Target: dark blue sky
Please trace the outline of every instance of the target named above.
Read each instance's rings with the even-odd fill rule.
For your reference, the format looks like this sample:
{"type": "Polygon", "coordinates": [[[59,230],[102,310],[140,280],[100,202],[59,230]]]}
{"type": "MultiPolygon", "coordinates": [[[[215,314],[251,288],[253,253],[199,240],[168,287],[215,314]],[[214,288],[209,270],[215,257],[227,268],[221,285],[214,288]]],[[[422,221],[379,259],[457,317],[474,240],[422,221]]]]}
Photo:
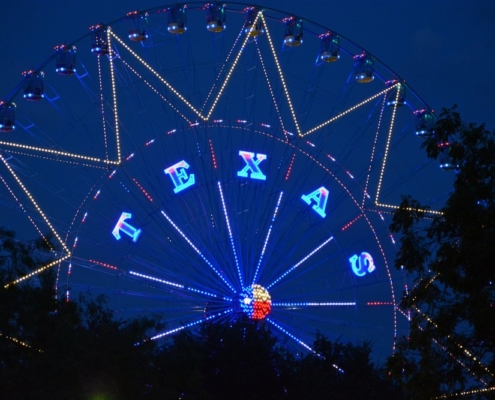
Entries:
{"type": "MultiPolygon", "coordinates": [[[[495,34],[491,24],[490,16],[495,15],[495,5],[486,1],[473,1],[468,4],[460,1],[436,1],[432,6],[427,1],[403,2],[398,4],[392,2],[311,1],[303,6],[304,2],[287,1],[284,3],[274,0],[268,0],[262,5],[285,10],[288,15],[296,15],[305,18],[323,26],[320,29],[308,24],[305,26],[312,26],[317,34],[325,31],[323,27],[331,29],[362,47],[404,79],[432,109],[439,110],[457,103],[465,121],[486,122],[489,128],[495,128],[495,117],[492,115],[493,101],[490,99],[495,88],[495,75],[493,72],[495,34]]],[[[359,215],[355,213],[355,204],[347,201],[348,196],[361,196],[365,193],[361,187],[379,186],[376,190],[378,204],[378,198],[388,204],[390,199],[409,192],[411,189],[427,196],[429,203],[442,202],[444,191],[437,196],[430,189],[439,192],[439,187],[421,160],[414,158],[425,154],[412,151],[415,145],[419,149],[419,142],[408,127],[411,113],[398,113],[395,121],[398,135],[395,135],[392,142],[385,175],[379,170],[378,163],[381,146],[388,148],[389,142],[380,136],[376,158],[373,159],[373,168],[368,168],[370,158],[367,152],[371,147],[373,155],[375,143],[368,141],[368,121],[377,121],[369,116],[376,116],[366,106],[356,112],[356,119],[350,119],[348,126],[345,118],[337,121],[333,130],[329,127],[328,136],[322,136],[319,143],[318,135],[313,136],[319,151],[326,147],[338,160],[335,167],[341,183],[346,179],[345,183],[337,184],[332,180],[332,197],[328,211],[332,217],[320,224],[325,234],[306,228],[313,223],[308,219],[308,225],[299,224],[299,214],[288,208],[290,216],[297,222],[292,225],[292,219],[287,219],[280,231],[282,236],[286,231],[286,227],[296,228],[301,230],[290,236],[295,242],[286,241],[283,235],[272,248],[278,251],[278,245],[281,244],[291,251],[280,250],[280,254],[289,254],[294,247],[301,253],[293,256],[296,260],[310,253],[316,246],[314,239],[318,243],[325,238],[329,244],[327,231],[344,232],[335,241],[338,245],[332,242],[332,245],[340,248],[334,253],[329,250],[330,258],[322,259],[314,264],[324,266],[324,262],[335,262],[329,284],[316,275],[320,270],[315,268],[315,275],[301,281],[294,279],[288,288],[299,290],[304,280],[312,292],[324,291],[333,285],[341,285],[336,292],[342,291],[342,301],[348,301],[351,296],[345,290],[351,289],[359,293],[359,305],[366,311],[363,320],[351,327],[362,327],[357,333],[365,335],[367,328],[372,325],[374,339],[382,336],[382,323],[391,341],[392,331],[388,323],[373,319],[375,315],[384,316],[387,311],[383,313],[377,308],[376,314],[364,306],[364,300],[373,302],[387,301],[390,307],[390,277],[385,272],[385,254],[391,267],[395,249],[385,228],[389,221],[382,222],[379,213],[369,214],[373,221],[365,223],[365,219],[360,217],[365,213],[359,208],[359,215]],[[364,279],[362,287],[352,280],[343,278],[351,276],[349,272],[349,258],[354,253],[362,255],[365,249],[375,255],[382,254],[383,262],[381,265],[377,262],[379,274],[368,276],[371,280],[369,284],[364,279]],[[307,237],[307,241],[302,240],[301,243],[308,247],[291,246],[291,243],[299,244],[299,237],[307,237]],[[354,234],[352,228],[364,234],[354,234]],[[388,248],[382,247],[380,243],[387,243],[388,248]],[[367,118],[361,118],[368,111],[367,118]],[[365,129],[356,128],[356,126],[364,126],[365,129]],[[341,135],[340,132],[348,132],[349,134],[341,135]],[[360,135],[355,136],[351,133],[356,132],[360,135]],[[384,236],[379,240],[374,237],[384,236]],[[335,275],[335,270],[342,275],[335,275]],[[321,283],[322,289],[316,288],[321,283]],[[382,177],[385,176],[382,187],[382,177]]],[[[84,162],[81,168],[59,168],[61,164],[54,164],[51,161],[60,161],[50,156],[33,157],[28,159],[30,170],[20,162],[24,162],[22,151],[13,154],[20,154],[18,163],[13,162],[34,196],[38,199],[44,211],[61,232],[67,232],[67,245],[75,249],[77,244],[77,254],[82,254],[80,258],[74,257],[74,266],[76,262],[93,272],[95,265],[106,269],[108,266],[119,265],[123,271],[128,269],[126,265],[120,266],[130,258],[120,256],[129,250],[114,251],[118,245],[127,246],[127,242],[117,242],[110,233],[121,211],[140,210],[143,203],[141,197],[126,196],[131,185],[137,193],[136,182],[148,182],[148,171],[155,171],[150,175],[156,180],[150,185],[155,191],[154,195],[166,205],[179,210],[182,204],[186,209],[190,204],[203,204],[194,197],[196,192],[192,190],[190,200],[182,203],[171,194],[171,187],[163,184],[164,179],[166,183],[172,184],[164,178],[163,168],[171,166],[181,159],[168,160],[167,157],[177,157],[177,154],[183,154],[182,150],[187,147],[189,150],[191,142],[186,143],[187,135],[170,136],[170,143],[165,139],[168,136],[158,135],[165,144],[163,153],[150,151],[151,156],[133,159],[129,165],[136,165],[135,171],[127,169],[135,174],[131,176],[140,178],[123,185],[122,180],[113,179],[109,184],[111,174],[105,182],[103,194],[85,197],[93,189],[92,183],[98,181],[104,173],[97,169],[86,168],[84,162]],[[87,221],[85,213],[81,221],[82,208],[92,211],[87,221]],[[90,199],[88,203],[95,204],[94,209],[86,208],[86,199],[90,199]],[[137,199],[135,203],[127,203],[127,198],[137,199]],[[56,202],[45,194],[55,195],[56,202]],[[102,253],[94,252],[96,248],[103,248],[102,253]],[[83,182],[82,186],[73,185],[73,182],[83,182]],[[72,225],[74,214],[79,219],[72,225]],[[100,246],[101,243],[111,243],[107,246],[100,246]],[[84,207],[81,207],[81,201],[84,199],[84,207]],[[78,234],[82,239],[78,243],[78,234]],[[72,181],[74,175],[78,180],[72,181]],[[49,163],[42,160],[51,160],[49,163]]],[[[2,49],[2,61],[0,61],[0,99],[5,98],[21,79],[21,72],[38,67],[47,58],[53,54],[53,46],[72,42],[87,34],[89,26],[103,21],[105,24],[122,17],[128,12],[138,8],[135,2],[129,0],[114,2],[115,5],[101,5],[101,1],[89,0],[84,2],[66,1],[53,3],[47,6],[38,1],[23,1],[11,5],[0,13],[0,48],[2,49]]],[[[59,83],[65,78],[60,78],[55,93],[63,93],[61,96],[64,101],[71,102],[67,109],[75,114],[70,114],[70,118],[51,119],[49,112],[59,112],[57,107],[52,108],[40,101],[40,106],[46,106],[45,111],[33,112],[34,104],[24,101],[19,109],[29,110],[39,117],[36,127],[49,138],[48,145],[42,145],[52,148],[63,149],[79,155],[98,154],[99,157],[104,157],[97,152],[91,152],[95,148],[102,150],[101,142],[93,138],[101,133],[101,115],[96,115],[96,119],[90,111],[86,114],[86,106],[93,106],[93,103],[81,101],[82,105],[79,110],[80,91],[71,91],[73,87],[68,79],[64,83],[59,83]],[[71,123],[77,121],[77,124],[71,123]]],[[[143,138],[150,139],[146,146],[156,139],[151,135],[179,125],[170,124],[169,121],[174,121],[174,118],[163,118],[161,112],[157,112],[156,102],[148,102],[144,110],[152,116],[141,119],[139,91],[134,92],[128,105],[124,100],[127,98],[123,95],[119,97],[119,122],[125,139],[121,140],[124,156],[131,160],[136,149],[141,149],[143,138]],[[122,110],[132,110],[132,112],[124,113],[122,110]]],[[[147,206],[143,207],[143,220],[152,224],[146,227],[146,235],[143,234],[140,246],[133,250],[133,255],[140,261],[132,265],[132,267],[145,265],[144,271],[157,269],[155,266],[162,264],[162,253],[147,250],[162,249],[170,245],[164,241],[170,237],[162,235],[163,224],[170,220],[153,208],[151,214],[147,206]],[[148,236],[150,247],[142,246],[148,236]],[[150,257],[156,255],[156,259],[151,260],[150,257]]],[[[251,221],[249,216],[254,215],[257,222],[271,221],[274,202],[270,202],[268,207],[251,207],[256,201],[234,192],[232,198],[240,199],[239,203],[231,202],[242,211],[245,224],[238,224],[246,229],[238,236],[255,235],[257,240],[257,231],[251,230],[251,221]],[[252,214],[246,213],[252,208],[252,214]]],[[[294,174],[286,190],[288,199],[296,199],[299,207],[307,207],[300,200],[301,194],[309,194],[309,189],[304,186],[308,180],[306,177],[313,177],[316,186],[316,180],[322,180],[319,169],[316,172],[305,164],[300,164],[299,175],[294,174]]],[[[165,280],[168,279],[166,274],[182,277],[181,265],[196,265],[198,252],[191,251],[186,241],[178,241],[182,247],[174,248],[166,257],[170,257],[169,264],[174,266],[163,270],[165,280]],[[184,264],[178,261],[184,258],[184,264]]],[[[229,153],[230,149],[243,149],[248,140],[247,137],[232,135],[237,141],[236,146],[221,137],[221,129],[218,129],[218,144],[214,143],[217,149],[221,149],[220,144],[227,143],[228,150],[219,151],[219,162],[223,161],[222,168],[220,168],[224,182],[229,182],[237,164],[230,162],[232,155],[238,161],[236,153],[229,153]]],[[[22,230],[19,216],[23,211],[16,205],[12,206],[12,197],[6,191],[0,192],[0,203],[5,198],[9,199],[5,204],[17,213],[0,213],[0,226],[4,224],[13,229],[22,230]],[[6,224],[11,217],[14,218],[11,225],[6,224]]],[[[311,58],[314,56],[309,40],[301,47],[303,51],[293,58],[293,62],[287,70],[286,76],[291,78],[298,74],[305,65],[298,61],[308,61],[309,58],[301,55],[311,53],[311,58]]],[[[309,102],[306,111],[310,116],[303,119],[311,120],[317,114],[315,120],[319,122],[325,118],[321,115],[329,112],[325,108],[330,103],[326,101],[309,102]]],[[[250,94],[241,102],[236,103],[234,99],[220,114],[229,116],[231,111],[234,116],[240,110],[245,111],[243,108],[248,101],[243,101],[254,97],[249,95],[255,92],[252,88],[239,90],[239,96],[250,94]]],[[[211,218],[222,211],[218,206],[216,187],[208,186],[208,196],[204,196],[208,201],[204,200],[212,209],[211,218]]],[[[263,122],[264,110],[267,109],[266,116],[271,117],[269,107],[265,107],[265,102],[255,103],[249,110],[256,110],[256,117],[263,122]]],[[[213,246],[213,252],[219,263],[229,261],[230,249],[222,253],[224,246],[213,246]]],[[[14,142],[23,134],[26,140],[32,140],[27,128],[23,131],[20,129],[6,137],[14,142]]],[[[99,275],[93,281],[83,274],[80,282],[97,282],[106,291],[108,282],[99,275]]],[[[193,79],[173,80],[172,74],[180,71],[181,63],[167,69],[172,81],[180,85],[193,79]]],[[[139,10],[153,8],[166,4],[148,0],[139,2],[139,10]]],[[[449,180],[453,176],[442,174],[436,164],[433,167],[435,172],[442,177],[439,180],[444,186],[449,186],[449,180]]],[[[195,226],[190,224],[185,211],[174,213],[171,220],[183,216],[181,226],[195,226]]],[[[78,51],[91,59],[88,42],[82,42],[78,51]]],[[[332,84],[324,86],[325,91],[313,95],[313,99],[329,99],[327,88],[332,84]]],[[[215,230],[210,230],[210,222],[208,222],[205,236],[199,242],[210,244],[210,236],[208,234],[215,230]]],[[[397,293],[401,293],[404,281],[400,275],[394,283],[397,293]]],[[[295,262],[294,260],[284,260],[270,264],[278,268],[295,262]]],[[[347,106],[356,104],[353,97],[344,97],[342,101],[347,106]]],[[[171,227],[176,227],[171,223],[167,226],[171,233],[179,237],[180,232],[171,227]]],[[[329,75],[323,75],[322,82],[340,82],[337,79],[330,80],[329,75]]],[[[200,145],[197,143],[199,158],[207,147],[202,147],[206,142],[200,145]]],[[[295,84],[292,86],[302,98],[306,94],[295,84]]],[[[369,90],[368,95],[376,94],[376,90],[365,86],[360,87],[362,90],[369,90]]],[[[196,41],[196,36],[191,35],[191,42],[199,47],[204,42],[196,41]]],[[[167,52],[165,59],[172,64],[174,53],[167,52]]],[[[258,94],[260,99],[267,93],[266,83],[258,94]]],[[[257,254],[256,249],[245,249],[244,254],[257,254]]],[[[233,191],[238,187],[246,190],[251,186],[232,185],[233,191]]],[[[201,280],[203,279],[203,265],[198,265],[197,271],[200,271],[201,280]]],[[[288,163],[289,158],[284,159],[282,150],[276,155],[288,163]]],[[[205,168],[205,175],[208,179],[214,174],[205,168]]],[[[275,33],[282,43],[282,29],[275,33]]],[[[260,135],[259,145],[265,145],[264,136],[260,135]]],[[[114,114],[106,110],[107,121],[113,120],[108,117],[114,114]]],[[[182,318],[182,302],[177,309],[182,318]]],[[[35,138],[42,143],[44,138],[40,135],[35,138]]],[[[251,259],[244,264],[250,266],[254,265],[251,259]]],[[[308,63],[309,69],[313,68],[313,59],[308,63]]],[[[133,221],[139,221],[138,213],[133,217],[133,221]]],[[[344,80],[350,75],[345,69],[344,80]]],[[[292,169],[292,162],[287,166],[287,171],[292,169]]],[[[228,231],[222,224],[222,234],[228,231]]],[[[115,149],[111,146],[104,148],[111,151],[115,149]]],[[[281,115],[289,116],[287,109],[281,115]]],[[[325,159],[335,162],[333,156],[325,159]]],[[[198,183],[200,181],[199,168],[197,173],[198,183]]],[[[18,190],[18,185],[14,183],[11,186],[18,190]]],[[[225,102],[229,102],[230,97],[225,96],[225,102]]],[[[392,115],[390,110],[384,120],[392,115]]],[[[188,152],[183,157],[193,157],[188,152]]],[[[201,219],[190,217],[193,222],[201,219]]],[[[25,199],[22,192],[20,203],[25,199]]],[[[34,209],[27,200],[28,208],[34,209]]],[[[186,233],[200,235],[195,231],[186,233]]],[[[131,89],[121,92],[129,94],[131,89]]],[[[349,59],[349,67],[352,66],[352,60],[349,59]]],[[[51,62],[47,68],[54,68],[51,62]]],[[[201,68],[198,75],[201,82],[201,68]]],[[[350,317],[343,313],[343,319],[350,317]]],[[[266,195],[265,201],[272,200],[266,195]]],[[[331,89],[341,89],[335,85],[331,89]]],[[[37,212],[32,212],[40,220],[37,212]]],[[[198,189],[197,196],[203,193],[198,189]]],[[[192,52],[197,49],[191,45],[192,52]]],[[[125,79],[119,89],[124,87],[125,79]]],[[[185,77],[197,76],[184,74],[185,77]]],[[[26,218],[26,224],[32,229],[26,218]]],[[[261,244],[261,241],[254,241],[256,244],[261,244]]],[[[164,53],[169,47],[164,46],[164,53]]],[[[315,146],[314,143],[303,144],[315,146]]],[[[287,199],[288,207],[292,207],[287,199]]],[[[191,92],[191,95],[196,95],[196,92],[191,92]]],[[[220,220],[224,217],[218,214],[220,220]]],[[[247,240],[242,243],[251,243],[247,240]]],[[[108,288],[113,288],[113,283],[108,288]]],[[[342,110],[348,110],[343,106],[342,110]]],[[[94,111],[94,107],[88,109],[94,111]]],[[[339,323],[337,325],[347,326],[339,323]]],[[[50,73],[55,75],[53,70],[50,73]]],[[[10,179],[9,174],[5,174],[10,179]]]]}
{"type": "MultiPolygon", "coordinates": [[[[471,122],[485,122],[490,129],[495,128],[495,116],[492,96],[495,92],[495,75],[492,70],[495,63],[495,2],[488,0],[475,0],[471,1],[449,0],[403,2],[381,1],[337,1],[313,0],[306,2],[266,0],[259,4],[293,13],[332,29],[361,46],[383,62],[401,77],[435,110],[457,103],[464,120],[471,122]]],[[[89,26],[99,22],[110,22],[137,8],[142,10],[168,3],[150,0],[135,1],[127,0],[115,2],[91,0],[81,1],[52,1],[47,3],[33,0],[21,0],[2,7],[0,15],[0,48],[2,52],[0,87],[0,98],[4,98],[19,80],[23,71],[34,67],[51,55],[55,45],[72,41],[87,33],[89,26]]]]}

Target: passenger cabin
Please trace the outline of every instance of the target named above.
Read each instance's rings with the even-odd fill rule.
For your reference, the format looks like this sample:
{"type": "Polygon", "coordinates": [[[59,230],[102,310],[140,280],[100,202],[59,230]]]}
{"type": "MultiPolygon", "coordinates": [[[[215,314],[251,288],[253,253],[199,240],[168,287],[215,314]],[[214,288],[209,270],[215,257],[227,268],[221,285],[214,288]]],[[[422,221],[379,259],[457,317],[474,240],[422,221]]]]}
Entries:
{"type": "Polygon", "coordinates": [[[15,110],[16,106],[15,103],[6,102],[4,101],[0,101],[0,132],[12,132],[15,128],[15,110]]]}
{"type": "Polygon", "coordinates": [[[286,46],[295,47],[301,45],[303,42],[303,22],[301,19],[297,19],[292,16],[283,19],[284,27],[284,45],[286,46]]]}
{"type": "Polygon", "coordinates": [[[245,33],[253,37],[259,36],[264,33],[264,29],[262,17],[257,15],[262,11],[256,7],[248,7],[244,9],[245,17],[245,30],[244,28],[245,33]]]}
{"type": "Polygon", "coordinates": [[[55,63],[56,67],[55,70],[59,75],[68,76],[74,75],[76,71],[76,46],[68,46],[63,44],[55,47],[56,55],[55,63]]]}
{"type": "Polygon", "coordinates": [[[92,26],[89,28],[92,33],[91,38],[91,52],[97,55],[109,55],[109,48],[107,38],[107,29],[101,24],[92,26]]]}
{"type": "Polygon", "coordinates": [[[131,41],[140,42],[147,40],[149,36],[146,29],[148,20],[148,13],[139,13],[139,11],[133,11],[128,13],[127,14],[127,19],[129,20],[130,26],[128,37],[131,41]]]}
{"type": "Polygon", "coordinates": [[[415,126],[415,132],[417,136],[431,136],[434,132],[434,121],[433,112],[425,109],[417,110],[414,113],[416,119],[415,126]]]}
{"type": "Polygon", "coordinates": [[[387,87],[394,87],[388,91],[387,94],[386,104],[389,106],[403,106],[406,102],[406,92],[405,85],[401,83],[397,80],[390,80],[385,82],[387,87]]]}
{"type": "Polygon", "coordinates": [[[225,5],[218,4],[214,3],[209,3],[205,5],[206,15],[206,26],[209,31],[215,33],[219,33],[226,29],[226,20],[225,5]]]}
{"type": "Polygon", "coordinates": [[[186,5],[176,5],[169,8],[167,18],[168,16],[168,27],[167,29],[169,33],[176,34],[182,34],[186,32],[187,28],[186,23],[187,25],[186,10],[186,5]]]}
{"type": "Polygon", "coordinates": [[[331,32],[324,33],[319,36],[320,41],[320,45],[319,60],[325,62],[329,62],[329,63],[337,61],[340,57],[340,52],[339,37],[331,32]]]}
{"type": "Polygon", "coordinates": [[[44,78],[45,74],[40,71],[38,72],[30,70],[31,71],[25,71],[21,74],[25,77],[24,92],[23,96],[26,100],[31,101],[41,101],[44,97],[44,78]]]}
{"type": "Polygon", "coordinates": [[[354,63],[355,77],[358,83],[369,83],[374,80],[374,76],[373,59],[369,56],[365,54],[355,55],[354,58],[355,62],[354,63]]]}

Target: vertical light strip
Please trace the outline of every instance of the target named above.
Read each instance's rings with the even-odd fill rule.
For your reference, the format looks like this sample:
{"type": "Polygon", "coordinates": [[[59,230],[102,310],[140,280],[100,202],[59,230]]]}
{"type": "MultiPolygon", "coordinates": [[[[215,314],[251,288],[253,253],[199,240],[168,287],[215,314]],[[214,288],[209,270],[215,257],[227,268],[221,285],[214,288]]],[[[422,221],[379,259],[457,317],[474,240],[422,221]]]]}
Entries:
{"type": "Polygon", "coordinates": [[[371,173],[372,163],[373,162],[378,138],[385,106],[386,99],[386,95],[384,95],[380,112],[379,119],[377,125],[376,131],[371,153],[370,162],[368,167],[368,171],[364,188],[363,198],[362,203],[362,207],[364,207],[366,199],[367,198],[369,198],[368,189],[369,182],[371,173]]]}
{"type": "Polygon", "coordinates": [[[102,122],[104,141],[105,152],[105,156],[107,161],[109,160],[108,146],[108,142],[106,126],[106,122],[104,104],[103,83],[102,79],[101,62],[101,55],[99,54],[98,53],[97,58],[98,78],[99,82],[100,98],[100,102],[102,118],[102,122]]]}
{"type": "MultiPolygon", "coordinates": [[[[117,150],[117,160],[119,164],[121,161],[120,137],[119,134],[119,120],[118,115],[117,100],[116,89],[114,68],[113,61],[113,51],[111,45],[110,35],[107,34],[107,38],[109,51],[108,59],[109,58],[111,78],[114,114],[115,126],[115,135],[117,150]]],[[[107,30],[108,34],[112,32],[110,27],[108,27],[107,30]]]]}
{"type": "Polygon", "coordinates": [[[255,284],[259,270],[261,264],[266,250],[267,244],[269,240],[273,226],[273,224],[276,218],[283,194],[283,192],[281,191],[272,217],[270,226],[268,230],[267,235],[265,239],[262,251],[257,265],[253,279],[252,284],[255,284]]]}
{"type": "Polygon", "coordinates": [[[303,263],[313,255],[321,249],[331,241],[333,240],[333,237],[331,236],[324,242],[317,247],[304,257],[296,264],[294,265],[276,279],[269,285],[265,288],[269,289],[278,282],[303,263]]]}
{"type": "Polygon", "coordinates": [[[395,118],[399,96],[400,96],[400,82],[390,88],[397,86],[397,91],[391,119],[390,124],[388,135],[386,143],[384,155],[378,183],[377,187],[377,191],[375,199],[375,203],[378,204],[378,201],[381,189],[383,177],[388,156],[389,149],[394,126],[395,118]]]}
{"type": "Polygon", "coordinates": [[[282,84],[284,91],[290,110],[297,132],[300,137],[301,134],[300,128],[299,126],[294,108],[292,104],[290,96],[283,74],[276,52],[268,27],[264,18],[260,12],[259,16],[262,18],[266,33],[269,43],[275,62],[282,84]]]}
{"type": "Polygon", "coordinates": [[[186,241],[205,262],[217,275],[233,292],[237,292],[234,288],[226,279],[213,265],[202,253],[191,241],[180,229],[163,210],[161,213],[167,220],[175,229],[186,241]]]}
{"type": "Polygon", "coordinates": [[[257,51],[263,71],[266,78],[267,83],[272,99],[274,105],[276,110],[277,115],[279,119],[279,122],[284,133],[286,140],[288,141],[287,131],[286,131],[282,117],[280,111],[274,92],[272,87],[270,81],[262,55],[258,45],[258,42],[256,40],[256,45],[257,51]]]}
{"type": "Polygon", "coordinates": [[[217,182],[221,200],[223,210],[227,227],[228,229],[230,241],[234,257],[234,259],[236,266],[241,287],[242,289],[244,286],[243,279],[238,259],[236,252],[234,241],[231,228],[230,225],[228,214],[224,197],[222,189],[221,184],[220,182],[217,182]]]}
{"type": "Polygon", "coordinates": [[[244,26],[242,26],[241,30],[235,40],[224,62],[223,63],[221,68],[204,102],[202,108],[201,106],[200,112],[203,112],[208,102],[208,101],[212,94],[216,86],[216,84],[220,79],[222,74],[238,42],[244,31],[244,26]]]}

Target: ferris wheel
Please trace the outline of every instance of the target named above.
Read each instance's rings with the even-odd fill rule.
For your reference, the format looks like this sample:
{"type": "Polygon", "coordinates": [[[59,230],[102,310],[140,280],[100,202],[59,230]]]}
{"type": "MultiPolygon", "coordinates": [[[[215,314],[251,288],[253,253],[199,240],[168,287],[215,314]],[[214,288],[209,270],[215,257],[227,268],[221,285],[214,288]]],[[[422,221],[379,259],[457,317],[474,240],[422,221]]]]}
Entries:
{"type": "MultiPolygon", "coordinates": [[[[111,24],[97,24],[73,44],[57,44],[52,55],[37,68],[24,72],[21,82],[0,105],[0,176],[4,192],[15,204],[12,215],[19,229],[35,228],[38,234],[55,236],[54,261],[37,270],[56,269],[58,294],[72,300],[80,293],[106,294],[114,311],[125,318],[156,312],[163,313],[168,326],[151,339],[158,340],[208,321],[233,319],[240,315],[270,324],[278,333],[310,351],[317,330],[334,340],[357,342],[370,341],[378,358],[392,354],[397,336],[407,334],[409,314],[398,306],[408,282],[394,267],[395,244],[387,226],[403,195],[410,194],[439,210],[447,178],[421,151],[418,137],[432,132],[434,114],[403,80],[371,54],[336,32],[300,17],[265,8],[238,4],[192,3],[132,12],[111,24]]],[[[12,283],[37,277],[35,272],[12,283]]]]}

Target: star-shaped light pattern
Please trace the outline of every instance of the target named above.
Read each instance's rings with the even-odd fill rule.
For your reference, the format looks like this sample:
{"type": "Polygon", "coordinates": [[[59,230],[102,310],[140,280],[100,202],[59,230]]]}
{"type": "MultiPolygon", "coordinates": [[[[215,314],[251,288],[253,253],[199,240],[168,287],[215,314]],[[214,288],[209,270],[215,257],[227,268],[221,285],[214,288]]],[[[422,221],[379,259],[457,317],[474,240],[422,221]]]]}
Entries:
{"type": "MultiPolygon", "coordinates": [[[[395,253],[394,240],[386,228],[390,213],[410,188],[438,209],[442,200],[437,189],[448,180],[443,174],[431,188],[428,182],[439,166],[416,160],[420,143],[415,132],[427,132],[431,111],[397,75],[353,43],[317,25],[270,10],[227,4],[228,19],[210,21],[216,28],[207,32],[202,7],[188,6],[187,26],[183,20],[185,11],[176,5],[148,11],[147,18],[133,18],[134,24],[147,23],[127,33],[125,19],[109,26],[99,26],[75,43],[56,47],[55,55],[44,63],[43,71],[29,71],[10,98],[0,104],[0,141],[1,181],[9,198],[38,235],[50,231],[57,243],[53,248],[54,260],[11,284],[31,279],[44,270],[57,268],[59,296],[81,291],[107,294],[125,316],[163,309],[171,328],[150,338],[157,340],[208,321],[234,318],[241,313],[254,320],[265,321],[309,351],[315,331],[352,341],[373,340],[378,354],[390,355],[398,335],[407,334],[411,310],[401,310],[396,292],[408,291],[403,275],[389,269],[395,253]],[[18,96],[44,84],[44,92],[28,104],[18,96]],[[297,37],[297,45],[283,44],[282,37],[297,37]],[[107,51],[89,51],[91,40],[107,51]],[[8,130],[9,119],[15,111],[15,129],[8,130]]],[[[472,361],[477,355],[467,352],[463,355],[472,361]]]]}

